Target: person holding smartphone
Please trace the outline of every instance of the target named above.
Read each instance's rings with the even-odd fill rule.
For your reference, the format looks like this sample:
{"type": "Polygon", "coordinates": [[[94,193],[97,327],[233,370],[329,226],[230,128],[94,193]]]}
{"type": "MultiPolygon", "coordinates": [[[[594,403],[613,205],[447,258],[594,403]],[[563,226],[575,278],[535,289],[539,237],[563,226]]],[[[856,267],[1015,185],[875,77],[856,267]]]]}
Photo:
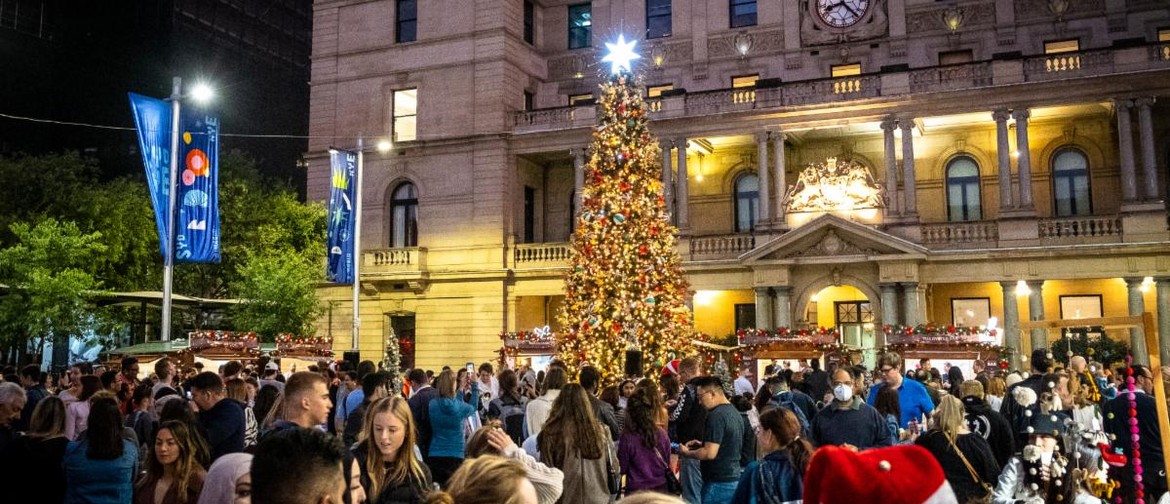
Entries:
{"type": "Polygon", "coordinates": [[[729,502],[733,497],[740,475],[740,465],[745,423],[739,412],[726,397],[720,378],[713,376],[705,376],[696,379],[694,383],[697,401],[707,412],[703,438],[687,440],[679,449],[679,456],[698,460],[702,479],[701,502],[729,502]]]}

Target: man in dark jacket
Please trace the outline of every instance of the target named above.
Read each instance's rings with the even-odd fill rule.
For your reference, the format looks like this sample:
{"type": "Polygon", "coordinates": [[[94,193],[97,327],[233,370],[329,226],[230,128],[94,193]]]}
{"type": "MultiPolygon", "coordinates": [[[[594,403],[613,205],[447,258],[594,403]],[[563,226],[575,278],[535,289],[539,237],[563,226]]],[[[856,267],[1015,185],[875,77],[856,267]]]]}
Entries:
{"type": "Polygon", "coordinates": [[[21,413],[20,420],[16,428],[20,432],[28,429],[33,412],[36,406],[41,400],[49,395],[48,390],[44,387],[42,372],[37,364],[30,364],[21,368],[20,376],[22,384],[26,390],[26,395],[27,399],[24,407],[21,413]]]}
{"type": "Polygon", "coordinates": [[[581,369],[579,373],[579,382],[583,388],[587,391],[590,402],[596,416],[599,422],[608,427],[612,440],[617,441],[621,434],[612,405],[601,400],[596,396],[601,378],[600,371],[590,365],[581,369]]]}
{"type": "Polygon", "coordinates": [[[981,382],[974,380],[969,380],[962,383],[960,391],[966,412],[966,422],[970,431],[984,438],[988,443],[999,467],[1005,467],[1014,453],[1014,434],[1006,419],[992,409],[985,399],[985,394],[981,382]]]}
{"type": "Polygon", "coordinates": [[[210,449],[211,460],[213,461],[226,454],[244,451],[246,423],[245,414],[240,402],[226,399],[224,383],[217,373],[208,371],[197,374],[190,382],[192,399],[199,408],[199,427],[210,449]]]}
{"type": "MultiPolygon", "coordinates": [[[[699,402],[695,385],[696,379],[701,378],[699,360],[695,357],[688,357],[679,362],[679,381],[685,385],[679,395],[678,401],[670,416],[670,431],[674,436],[671,441],[681,444],[691,440],[702,440],[705,432],[707,410],[699,402]]],[[[679,478],[682,488],[682,499],[689,503],[699,502],[703,485],[699,459],[679,457],[680,474],[679,478]]]]}
{"type": "Polygon", "coordinates": [[[1021,406],[1016,400],[1014,392],[1020,387],[1025,387],[1034,390],[1038,400],[1048,388],[1044,380],[1044,375],[1051,371],[1053,363],[1047,349],[1040,348],[1033,351],[1031,357],[1032,374],[1024,380],[1010,387],[1006,391],[1000,411],[1011,427],[1015,435],[1015,446],[1024,446],[1028,441],[1027,429],[1029,420],[1026,411],[1031,410],[1033,415],[1039,414],[1039,400],[1027,407],[1021,406]]]}
{"type": "Polygon", "coordinates": [[[432,429],[429,417],[429,402],[439,396],[438,390],[428,384],[426,372],[421,369],[415,368],[408,374],[408,379],[411,383],[412,396],[407,400],[409,404],[417,430],[418,438],[417,443],[423,457],[427,457],[428,451],[432,437],[432,429]]]}
{"type": "MultiPolygon", "coordinates": [[[[1162,432],[1159,427],[1154,390],[1154,378],[1150,368],[1139,364],[1132,364],[1135,391],[1133,397],[1135,408],[1143,473],[1144,493],[1148,502],[1161,496],[1167,489],[1165,461],[1161,443],[1162,432]]],[[[1118,440],[1114,445],[1120,447],[1130,462],[1124,466],[1111,469],[1110,476],[1121,481],[1120,494],[1125,502],[1136,502],[1133,456],[1134,445],[1129,421],[1130,395],[1126,389],[1119,392],[1117,397],[1108,401],[1102,411],[1105,432],[1118,440]]]]}
{"type": "Polygon", "coordinates": [[[834,399],[813,418],[810,428],[814,444],[818,446],[831,445],[849,445],[861,450],[875,447],[892,446],[894,441],[884,418],[874,407],[867,404],[859,397],[853,395],[853,376],[846,368],[839,368],[834,371],[832,380],[834,399]]]}
{"type": "Polygon", "coordinates": [[[812,397],[814,401],[819,403],[825,401],[825,397],[831,388],[829,383],[830,379],[829,374],[820,369],[820,361],[814,358],[810,360],[811,371],[806,373],[805,380],[808,390],[808,395],[812,397]]]}

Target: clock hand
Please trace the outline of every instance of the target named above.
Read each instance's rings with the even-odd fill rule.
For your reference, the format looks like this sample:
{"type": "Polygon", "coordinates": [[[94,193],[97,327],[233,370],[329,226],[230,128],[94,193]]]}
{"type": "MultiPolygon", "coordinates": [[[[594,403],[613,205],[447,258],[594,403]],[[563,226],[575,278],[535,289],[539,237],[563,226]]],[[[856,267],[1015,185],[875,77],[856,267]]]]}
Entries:
{"type": "Polygon", "coordinates": [[[822,7],[822,13],[827,15],[838,7],[844,4],[845,0],[841,0],[836,3],[828,5],[822,7]]]}
{"type": "Polygon", "coordinates": [[[849,5],[844,3],[844,0],[837,5],[839,5],[844,6],[846,10],[847,10],[852,13],[855,17],[860,17],[860,14],[849,5]]]}

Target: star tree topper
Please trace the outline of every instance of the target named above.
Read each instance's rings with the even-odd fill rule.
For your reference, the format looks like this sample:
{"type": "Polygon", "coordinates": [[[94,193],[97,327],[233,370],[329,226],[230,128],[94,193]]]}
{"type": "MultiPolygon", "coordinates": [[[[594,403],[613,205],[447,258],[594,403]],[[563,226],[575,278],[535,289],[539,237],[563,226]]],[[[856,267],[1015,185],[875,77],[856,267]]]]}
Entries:
{"type": "Polygon", "coordinates": [[[623,68],[628,71],[632,71],[631,65],[631,61],[642,57],[634,51],[635,41],[625,42],[624,35],[620,35],[616,43],[606,43],[606,47],[609,52],[601,61],[611,63],[612,67],[611,72],[615,74],[620,73],[623,68]]]}

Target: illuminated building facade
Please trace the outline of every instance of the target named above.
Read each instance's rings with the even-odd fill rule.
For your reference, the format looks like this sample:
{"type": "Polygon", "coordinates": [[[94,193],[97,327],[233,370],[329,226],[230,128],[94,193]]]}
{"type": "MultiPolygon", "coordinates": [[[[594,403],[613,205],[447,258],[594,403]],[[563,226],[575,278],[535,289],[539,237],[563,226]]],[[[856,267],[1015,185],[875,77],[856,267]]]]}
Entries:
{"type": "MultiPolygon", "coordinates": [[[[1160,97],[1170,95],[1170,8],[1158,1],[969,0],[957,2],[914,0],[779,1],[717,0],[439,0],[319,1],[314,6],[309,195],[319,201],[327,196],[329,138],[393,139],[389,153],[367,150],[364,187],[361,357],[377,360],[393,335],[403,338],[409,361],[428,368],[495,358],[500,333],[555,326],[575,202],[594,118],[592,100],[603,70],[597,48],[620,33],[640,35],[641,71],[653,112],[651,127],[661,143],[667,203],[678,227],[698,330],[718,337],[746,327],[835,327],[871,361],[883,325],[997,326],[1006,343],[1026,350],[1055,336],[1018,331],[1020,321],[1157,312],[1164,355],[1170,330],[1170,239],[1165,208],[1170,129],[1160,97]]],[[[336,337],[335,349],[349,348],[350,289],[325,286],[320,293],[331,307],[318,332],[336,337]]]]}

